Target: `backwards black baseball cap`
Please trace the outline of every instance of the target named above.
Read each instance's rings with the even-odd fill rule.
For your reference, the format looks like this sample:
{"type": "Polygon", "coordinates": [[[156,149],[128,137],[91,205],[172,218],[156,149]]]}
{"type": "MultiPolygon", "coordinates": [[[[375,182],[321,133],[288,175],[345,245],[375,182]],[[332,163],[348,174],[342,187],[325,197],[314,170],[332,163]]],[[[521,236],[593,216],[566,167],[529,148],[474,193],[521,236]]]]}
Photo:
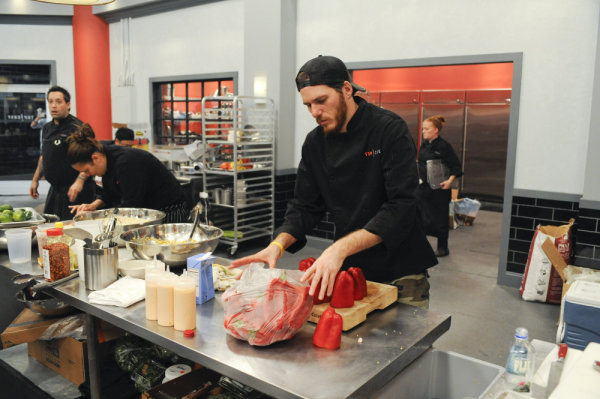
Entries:
{"type": "Polygon", "coordinates": [[[308,61],[301,67],[296,77],[296,85],[299,92],[303,87],[322,85],[334,86],[342,83],[347,80],[352,86],[355,91],[365,92],[366,89],[352,82],[351,75],[343,62],[336,57],[319,55],[319,56],[308,61]]]}

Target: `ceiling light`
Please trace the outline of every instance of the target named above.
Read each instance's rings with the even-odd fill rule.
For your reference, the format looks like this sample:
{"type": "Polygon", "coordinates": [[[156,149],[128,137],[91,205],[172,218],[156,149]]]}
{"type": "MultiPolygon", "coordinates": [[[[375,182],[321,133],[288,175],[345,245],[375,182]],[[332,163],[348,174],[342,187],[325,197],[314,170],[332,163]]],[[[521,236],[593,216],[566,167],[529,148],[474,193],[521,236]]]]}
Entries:
{"type": "Polygon", "coordinates": [[[111,3],[115,1],[116,0],[33,0],[40,2],[57,4],[68,5],[103,5],[111,3]]]}

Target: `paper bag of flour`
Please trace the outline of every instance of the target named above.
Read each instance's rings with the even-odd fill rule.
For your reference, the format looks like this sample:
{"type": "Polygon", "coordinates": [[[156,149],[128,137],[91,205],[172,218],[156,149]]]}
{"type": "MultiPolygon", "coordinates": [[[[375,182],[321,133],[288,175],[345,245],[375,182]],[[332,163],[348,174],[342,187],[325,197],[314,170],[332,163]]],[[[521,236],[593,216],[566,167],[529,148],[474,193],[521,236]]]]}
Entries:
{"type": "Polygon", "coordinates": [[[572,240],[571,229],[575,219],[571,219],[568,224],[559,226],[546,226],[538,225],[534,234],[530,248],[526,268],[524,272],[520,289],[520,293],[523,299],[529,301],[535,301],[553,303],[560,303],[562,290],[562,279],[542,249],[542,245],[547,238],[551,240],[556,247],[567,264],[569,263],[572,251],[572,240]]]}

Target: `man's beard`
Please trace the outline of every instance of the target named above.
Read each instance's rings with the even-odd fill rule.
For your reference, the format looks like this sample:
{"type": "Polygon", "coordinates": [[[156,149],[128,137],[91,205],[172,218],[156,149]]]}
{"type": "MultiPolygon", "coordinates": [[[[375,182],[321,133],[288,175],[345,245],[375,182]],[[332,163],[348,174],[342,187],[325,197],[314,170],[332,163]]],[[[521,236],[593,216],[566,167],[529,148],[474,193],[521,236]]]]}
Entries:
{"type": "Polygon", "coordinates": [[[343,98],[342,93],[338,93],[339,106],[336,111],[336,114],[334,115],[335,125],[334,127],[330,129],[323,127],[324,134],[336,133],[340,132],[346,120],[347,114],[347,106],[343,98]]]}

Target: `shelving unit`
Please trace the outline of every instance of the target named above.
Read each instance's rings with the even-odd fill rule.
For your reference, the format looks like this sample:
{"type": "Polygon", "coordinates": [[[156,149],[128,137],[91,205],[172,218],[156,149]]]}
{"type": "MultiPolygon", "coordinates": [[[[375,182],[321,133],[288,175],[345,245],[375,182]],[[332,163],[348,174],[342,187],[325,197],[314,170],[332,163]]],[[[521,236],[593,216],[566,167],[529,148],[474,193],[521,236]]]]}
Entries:
{"type": "Polygon", "coordinates": [[[211,207],[211,219],[214,224],[229,233],[220,241],[231,245],[230,251],[232,255],[238,250],[238,243],[263,236],[272,236],[274,229],[274,129],[275,125],[274,104],[272,100],[267,98],[234,96],[221,96],[217,97],[205,97],[202,101],[202,126],[204,151],[203,188],[208,193],[211,207]]]}
{"type": "Polygon", "coordinates": [[[216,92],[220,93],[229,91],[233,92],[234,86],[233,78],[219,78],[217,79],[205,79],[178,81],[153,82],[153,100],[154,138],[155,144],[167,144],[184,145],[199,139],[201,135],[201,123],[202,119],[201,106],[202,99],[207,93],[211,94],[216,92]]]}

